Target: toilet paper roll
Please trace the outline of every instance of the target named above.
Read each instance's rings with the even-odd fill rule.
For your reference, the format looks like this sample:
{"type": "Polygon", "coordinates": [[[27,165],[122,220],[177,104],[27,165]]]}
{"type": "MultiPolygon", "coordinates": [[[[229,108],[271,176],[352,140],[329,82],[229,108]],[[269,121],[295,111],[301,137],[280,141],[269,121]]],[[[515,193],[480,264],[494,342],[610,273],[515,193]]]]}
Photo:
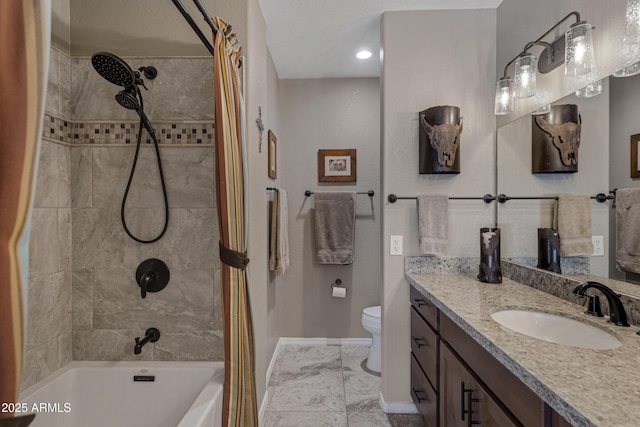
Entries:
{"type": "Polygon", "coordinates": [[[333,286],[332,289],[332,297],[339,298],[345,298],[347,289],[342,287],[333,286]]]}

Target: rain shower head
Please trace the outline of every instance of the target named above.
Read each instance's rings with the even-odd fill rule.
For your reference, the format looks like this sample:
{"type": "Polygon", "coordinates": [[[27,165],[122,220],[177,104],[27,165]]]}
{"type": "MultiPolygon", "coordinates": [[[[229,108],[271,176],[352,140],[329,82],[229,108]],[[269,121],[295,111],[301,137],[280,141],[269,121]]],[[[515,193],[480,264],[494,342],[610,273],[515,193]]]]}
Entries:
{"type": "Polygon", "coordinates": [[[100,75],[111,83],[121,86],[126,87],[132,86],[136,81],[136,76],[134,72],[126,62],[117,56],[108,52],[98,52],[92,56],[91,61],[93,66],[100,75]]]}

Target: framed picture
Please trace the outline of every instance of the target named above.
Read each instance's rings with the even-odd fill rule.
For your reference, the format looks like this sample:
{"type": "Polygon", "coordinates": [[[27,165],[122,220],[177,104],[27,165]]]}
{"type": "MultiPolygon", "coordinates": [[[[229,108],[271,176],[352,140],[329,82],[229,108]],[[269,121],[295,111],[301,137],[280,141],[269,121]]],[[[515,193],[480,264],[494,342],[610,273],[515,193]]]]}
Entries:
{"type": "Polygon", "coordinates": [[[356,149],[332,149],[328,150],[318,150],[318,182],[356,182],[356,149]]]}
{"type": "Polygon", "coordinates": [[[269,178],[276,179],[277,175],[276,162],[277,136],[270,130],[268,132],[268,174],[269,178]]]}
{"type": "Polygon", "coordinates": [[[631,155],[630,156],[631,161],[630,168],[630,177],[634,179],[640,178],[640,169],[639,171],[640,162],[638,156],[640,155],[640,151],[638,148],[640,141],[640,134],[634,134],[636,135],[631,135],[630,140],[631,145],[630,150],[631,155]]]}

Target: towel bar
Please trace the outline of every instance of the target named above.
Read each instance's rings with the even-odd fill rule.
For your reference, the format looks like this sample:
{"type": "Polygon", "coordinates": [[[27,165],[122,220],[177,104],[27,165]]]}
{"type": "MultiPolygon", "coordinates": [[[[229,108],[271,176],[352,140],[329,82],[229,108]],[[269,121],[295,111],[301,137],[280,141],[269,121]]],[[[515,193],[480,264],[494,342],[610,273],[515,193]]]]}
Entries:
{"type": "MultiPolygon", "coordinates": [[[[558,198],[553,196],[545,197],[510,197],[500,193],[497,197],[497,201],[500,203],[505,203],[509,200],[558,200],[558,198]]],[[[612,190],[610,196],[603,193],[599,193],[595,196],[591,196],[590,198],[597,201],[599,203],[603,203],[608,200],[615,200],[615,190],[612,190]]]]}
{"type": "MultiPolygon", "coordinates": [[[[482,200],[486,203],[490,203],[497,198],[487,193],[482,197],[449,197],[449,200],[482,200]]],[[[418,197],[402,197],[392,193],[387,196],[387,201],[390,203],[394,203],[398,200],[408,200],[412,199],[414,200],[418,197]]]]}
{"type": "MultiPolygon", "coordinates": [[[[373,197],[375,193],[374,192],[373,190],[370,190],[366,192],[356,192],[356,194],[364,194],[370,196],[368,197],[373,197]]],[[[304,194],[305,194],[306,197],[308,197],[315,193],[309,190],[306,190],[304,194]]]]}

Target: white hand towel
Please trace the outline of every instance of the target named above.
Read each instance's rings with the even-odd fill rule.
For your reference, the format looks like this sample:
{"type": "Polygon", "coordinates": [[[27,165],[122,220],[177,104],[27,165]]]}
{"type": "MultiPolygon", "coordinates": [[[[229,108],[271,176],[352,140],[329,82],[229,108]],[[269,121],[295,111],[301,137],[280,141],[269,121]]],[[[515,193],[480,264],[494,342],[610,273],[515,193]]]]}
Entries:
{"type": "Polygon", "coordinates": [[[269,269],[276,272],[276,275],[282,275],[288,268],[290,264],[288,234],[288,201],[286,191],[280,188],[273,190],[273,200],[271,212],[270,237],[270,248],[269,269]]]}

